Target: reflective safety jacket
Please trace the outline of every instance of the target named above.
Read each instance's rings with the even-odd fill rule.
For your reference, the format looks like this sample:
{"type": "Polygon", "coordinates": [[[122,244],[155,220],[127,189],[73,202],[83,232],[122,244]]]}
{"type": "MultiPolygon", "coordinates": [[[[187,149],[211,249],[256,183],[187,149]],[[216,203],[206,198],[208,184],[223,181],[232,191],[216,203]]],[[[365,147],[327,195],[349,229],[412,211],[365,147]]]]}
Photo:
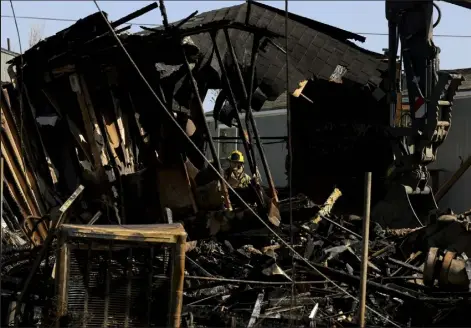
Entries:
{"type": "Polygon", "coordinates": [[[224,177],[229,183],[232,188],[246,188],[250,185],[251,178],[249,175],[244,172],[238,174],[234,172],[229,169],[228,168],[225,172],[224,177]]]}

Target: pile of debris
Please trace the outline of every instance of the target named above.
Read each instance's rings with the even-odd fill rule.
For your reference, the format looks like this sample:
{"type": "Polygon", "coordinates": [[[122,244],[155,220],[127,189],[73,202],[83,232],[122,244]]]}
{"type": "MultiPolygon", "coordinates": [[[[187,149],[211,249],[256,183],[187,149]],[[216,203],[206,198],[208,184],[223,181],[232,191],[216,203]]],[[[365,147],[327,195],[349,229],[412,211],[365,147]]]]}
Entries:
{"type": "MultiPolygon", "coordinates": [[[[9,71],[13,82],[2,86],[2,240],[2,325],[44,326],[67,315],[67,308],[83,311],[82,326],[137,326],[145,320],[150,327],[162,324],[151,309],[162,296],[160,288],[171,289],[179,296],[183,292],[183,308],[170,296],[175,316],[173,327],[179,327],[179,312],[186,327],[249,326],[357,325],[362,218],[332,210],[341,193],[337,188],[325,204],[317,205],[307,196],[284,197],[285,191],[275,189],[251,110],[259,110],[266,100],[275,100],[284,90],[282,53],[290,53],[289,94],[308,107],[312,101],[303,92],[307,80],[316,75],[316,83],[340,85],[370,95],[380,88],[386,65],[377,54],[370,54],[346,40],[360,36],[293,15],[289,19],[293,23],[287,50],[281,47],[284,13],[266,5],[249,3],[189,17],[173,24],[165,23],[163,27],[132,35],[119,26],[157,7],[155,3],[112,23],[101,11],[44,40],[12,61],[9,71]],[[229,189],[221,178],[222,168],[207,125],[201,101],[209,89],[222,89],[213,111],[220,122],[238,127],[251,175],[258,174],[255,150],[261,159],[268,187],[262,187],[256,178],[247,189],[229,189]],[[147,229],[183,231],[172,223],[182,223],[187,235],[184,286],[169,287],[169,257],[166,252],[135,253],[130,246],[113,246],[117,239],[135,242],[147,229]],[[95,243],[100,230],[112,227],[114,235],[105,253],[90,261],[91,245],[86,260],[66,254],[63,240],[55,239],[64,226],[87,228],[91,237],[77,236],[95,243]],[[138,297],[134,281],[149,283],[147,299],[138,297]],[[72,295],[66,309],[57,299],[72,295]],[[246,130],[238,113],[246,111],[246,130]],[[212,163],[203,156],[208,145],[212,163]],[[70,261],[70,272],[64,269],[64,260],[70,261]],[[299,57],[300,46],[310,51],[299,57]],[[154,280],[167,281],[157,288],[154,280]],[[339,64],[349,69],[339,73],[339,64]],[[156,227],[156,223],[166,224],[166,228],[156,227]],[[360,57],[366,64],[357,65],[360,57]]],[[[371,232],[368,284],[368,323],[372,325],[460,325],[470,304],[470,214],[437,213],[434,221],[424,228],[391,231],[376,224],[371,232]]],[[[319,195],[332,190],[318,186],[319,195]]],[[[140,246],[151,243],[143,236],[140,246]]]]}
{"type": "MultiPolygon", "coordinates": [[[[357,326],[358,300],[361,272],[361,234],[362,218],[353,216],[320,215],[315,229],[306,229],[301,222],[297,222],[292,232],[289,226],[281,226],[280,236],[292,246],[296,253],[267,231],[249,231],[209,241],[197,241],[187,253],[184,312],[188,326],[197,327],[229,326],[268,327],[282,327],[291,324],[298,327],[318,324],[328,326],[357,326]],[[290,243],[291,232],[294,238],[290,243]]],[[[373,326],[463,326],[467,324],[467,314],[471,301],[471,262],[468,258],[471,250],[470,212],[459,215],[440,215],[435,223],[423,228],[411,229],[383,229],[377,224],[372,227],[370,234],[367,293],[367,323],[373,326]]],[[[314,216],[319,213],[313,209],[314,216]]]]}

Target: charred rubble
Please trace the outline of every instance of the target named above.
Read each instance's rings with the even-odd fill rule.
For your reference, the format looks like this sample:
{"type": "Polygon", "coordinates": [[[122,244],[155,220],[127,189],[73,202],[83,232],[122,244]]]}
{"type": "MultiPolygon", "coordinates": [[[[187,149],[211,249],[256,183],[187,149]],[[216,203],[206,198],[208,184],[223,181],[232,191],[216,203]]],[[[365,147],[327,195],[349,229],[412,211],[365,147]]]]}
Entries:
{"type": "MultiPolygon", "coordinates": [[[[194,15],[169,25],[164,15],[164,26],[131,35],[123,24],[157,7],[155,3],[112,23],[100,11],[42,41],[11,62],[10,72],[13,82],[2,84],[2,256],[1,260],[2,326],[97,326],[132,327],[153,326],[212,327],[357,326],[362,234],[361,177],[366,169],[375,175],[373,203],[384,195],[383,173],[391,161],[388,139],[384,132],[388,114],[384,90],[387,65],[385,57],[358,47],[351,40],[365,40],[357,35],[290,13],[288,47],[284,48],[285,13],[260,3],[250,3],[194,15]],[[286,91],[285,52],[289,52],[289,96],[293,112],[293,196],[287,190],[274,187],[251,112],[260,110],[266,100],[275,100],[286,91]],[[261,156],[267,185],[262,187],[255,178],[248,189],[230,191],[211,167],[222,170],[205,119],[201,101],[209,89],[222,89],[215,103],[214,119],[240,130],[249,173],[256,174],[255,155],[261,156]],[[356,163],[346,168],[340,164],[355,158],[356,163]],[[240,120],[238,113],[246,112],[247,123],[240,120]],[[211,154],[210,166],[200,154],[211,154]],[[361,104],[353,111],[351,104],[361,104]]],[[[395,228],[373,221],[370,233],[367,292],[368,326],[460,326],[467,325],[471,291],[471,212],[456,215],[450,210],[431,213],[425,226],[395,228]]]]}

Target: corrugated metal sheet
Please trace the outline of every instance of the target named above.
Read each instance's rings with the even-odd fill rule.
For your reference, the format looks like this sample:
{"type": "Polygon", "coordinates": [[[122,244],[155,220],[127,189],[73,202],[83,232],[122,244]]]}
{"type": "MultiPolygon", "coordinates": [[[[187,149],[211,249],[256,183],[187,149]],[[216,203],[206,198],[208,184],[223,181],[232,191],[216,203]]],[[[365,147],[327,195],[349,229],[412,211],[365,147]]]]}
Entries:
{"type": "Polygon", "coordinates": [[[2,48],[1,51],[1,81],[4,82],[9,82],[11,81],[8,73],[8,66],[10,66],[6,63],[17,55],[17,54],[2,48]]]}
{"type": "MultiPolygon", "coordinates": [[[[446,140],[438,150],[437,159],[429,168],[434,169],[445,170],[439,173],[439,186],[448,180],[466,158],[471,155],[471,96],[468,92],[466,96],[460,92],[455,98],[452,115],[452,125],[446,140]]],[[[471,170],[469,169],[444,197],[439,204],[441,208],[450,208],[456,213],[463,212],[471,208],[471,170]]]]}

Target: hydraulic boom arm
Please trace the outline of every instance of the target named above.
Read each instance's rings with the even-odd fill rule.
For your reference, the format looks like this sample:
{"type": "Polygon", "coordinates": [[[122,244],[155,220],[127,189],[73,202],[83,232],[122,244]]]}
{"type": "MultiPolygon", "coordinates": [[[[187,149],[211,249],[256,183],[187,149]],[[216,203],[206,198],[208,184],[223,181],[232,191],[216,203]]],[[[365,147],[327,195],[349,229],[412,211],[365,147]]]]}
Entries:
{"type": "MultiPolygon", "coordinates": [[[[391,127],[395,126],[394,117],[396,110],[397,91],[398,91],[396,59],[400,41],[401,50],[400,55],[403,64],[407,86],[407,91],[410,107],[411,127],[406,129],[393,129],[393,134],[399,137],[403,137],[403,144],[400,151],[396,151],[396,167],[401,167],[408,171],[435,161],[437,147],[444,141],[451,124],[451,107],[453,98],[461,80],[460,76],[445,74],[438,71],[438,56],[440,49],[433,43],[433,28],[440,24],[441,10],[431,1],[426,0],[416,1],[408,1],[386,0],[386,15],[389,27],[389,99],[391,115],[391,127]],[[435,5],[439,14],[437,21],[433,23],[433,11],[435,5]]],[[[471,4],[471,1],[463,1],[462,4],[471,4]]]]}
{"type": "MultiPolygon", "coordinates": [[[[426,165],[436,160],[437,149],[444,141],[451,125],[451,114],[454,96],[462,80],[462,76],[439,71],[438,58],[440,50],[433,42],[433,28],[440,24],[441,14],[439,7],[429,0],[411,1],[386,0],[386,16],[389,28],[389,43],[388,50],[389,68],[388,72],[389,88],[388,100],[390,107],[390,132],[395,160],[388,174],[390,185],[389,191],[384,201],[379,203],[372,215],[384,225],[392,227],[397,223],[399,227],[404,227],[404,220],[411,226],[423,225],[421,219],[437,208],[433,194],[428,182],[430,176],[426,165]],[[399,85],[397,73],[397,56],[400,44],[400,56],[406,79],[411,121],[410,126],[404,127],[396,126],[395,119],[399,85]],[[434,6],[437,10],[439,16],[434,23],[433,19],[434,6]],[[417,207],[413,204],[417,200],[417,207]]],[[[471,0],[463,1],[446,1],[467,8],[471,8],[471,0]]]]}

